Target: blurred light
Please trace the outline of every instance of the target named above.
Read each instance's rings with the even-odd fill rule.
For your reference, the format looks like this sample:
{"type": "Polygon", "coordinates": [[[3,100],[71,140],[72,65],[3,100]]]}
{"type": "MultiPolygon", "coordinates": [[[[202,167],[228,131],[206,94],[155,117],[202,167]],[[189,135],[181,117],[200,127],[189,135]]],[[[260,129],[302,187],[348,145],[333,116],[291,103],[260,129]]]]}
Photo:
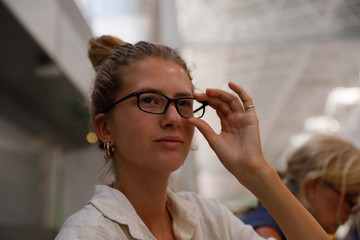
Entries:
{"type": "Polygon", "coordinates": [[[98,139],[98,138],[95,132],[89,132],[86,136],[87,143],[88,142],[91,144],[96,143],[98,139]]]}
{"type": "Polygon", "coordinates": [[[330,132],[335,132],[339,130],[341,125],[342,124],[338,123],[340,122],[334,119],[330,119],[327,123],[327,127],[330,132]]]}
{"type": "Polygon", "coordinates": [[[290,141],[291,148],[292,147],[297,148],[302,145],[309,139],[310,139],[311,135],[312,134],[306,133],[302,133],[300,134],[299,134],[291,136],[290,141]]]}
{"type": "Polygon", "coordinates": [[[332,133],[337,131],[340,129],[341,125],[336,119],[326,116],[319,116],[315,117],[311,117],[306,119],[304,124],[304,128],[306,131],[315,132],[325,133],[328,132],[332,132],[332,133]]]}
{"type": "Polygon", "coordinates": [[[342,87],[337,87],[339,88],[335,88],[329,93],[325,109],[326,113],[330,114],[331,115],[335,112],[336,108],[341,105],[351,105],[359,101],[360,101],[360,88],[358,87],[352,87],[348,88],[342,87]]]}
{"type": "Polygon", "coordinates": [[[94,17],[92,23],[91,27],[94,33],[94,35],[98,36],[108,34],[116,36],[122,39],[127,42],[134,43],[142,39],[147,39],[150,34],[149,30],[151,29],[148,19],[144,16],[133,14],[134,15],[127,14],[129,15],[115,16],[102,16],[94,17]]]}
{"type": "Polygon", "coordinates": [[[153,29],[153,22],[150,17],[150,13],[152,9],[147,8],[143,9],[145,5],[148,6],[147,1],[139,0],[104,0],[100,1],[96,0],[75,0],[94,35],[96,36],[107,35],[113,35],[118,37],[129,43],[134,43],[139,41],[148,39],[151,34],[153,29]]]}

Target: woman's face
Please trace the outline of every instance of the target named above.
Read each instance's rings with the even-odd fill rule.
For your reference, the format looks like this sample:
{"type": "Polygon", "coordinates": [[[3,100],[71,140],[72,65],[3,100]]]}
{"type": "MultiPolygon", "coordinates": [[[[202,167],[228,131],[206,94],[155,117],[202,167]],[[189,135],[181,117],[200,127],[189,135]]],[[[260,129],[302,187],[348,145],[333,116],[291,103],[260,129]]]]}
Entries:
{"type": "MultiPolygon", "coordinates": [[[[115,148],[115,158],[118,169],[127,169],[134,168],[137,170],[143,169],[147,171],[151,170],[171,172],[179,168],[185,159],[189,151],[194,131],[194,127],[179,115],[175,107],[174,102],[170,104],[167,111],[163,114],[156,115],[147,113],[140,110],[137,105],[137,97],[132,97],[114,106],[108,118],[108,124],[111,134],[112,142],[115,148]]],[[[193,97],[192,86],[190,80],[185,71],[178,65],[170,61],[154,58],[148,58],[136,64],[132,71],[126,75],[122,88],[117,94],[116,99],[119,99],[133,92],[152,91],[161,93],[171,98],[189,97],[193,97]]]]}
{"type": "Polygon", "coordinates": [[[360,186],[355,186],[347,187],[345,195],[352,197],[344,197],[341,193],[341,189],[334,186],[330,184],[317,181],[312,192],[310,194],[308,191],[308,197],[309,205],[308,209],[311,213],[325,230],[329,233],[335,233],[338,227],[343,224],[348,220],[351,213],[351,209],[358,201],[360,190],[360,186]]]}

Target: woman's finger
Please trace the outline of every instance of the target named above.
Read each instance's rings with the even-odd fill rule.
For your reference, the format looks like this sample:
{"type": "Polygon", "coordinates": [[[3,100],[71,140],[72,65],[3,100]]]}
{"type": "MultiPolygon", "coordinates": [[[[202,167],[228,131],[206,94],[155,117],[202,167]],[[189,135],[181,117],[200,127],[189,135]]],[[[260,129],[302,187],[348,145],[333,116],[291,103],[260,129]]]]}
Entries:
{"type": "Polygon", "coordinates": [[[213,97],[221,100],[229,106],[232,112],[243,110],[243,109],[238,97],[230,93],[223,90],[217,89],[208,89],[207,88],[206,93],[209,97],[213,97]]]}
{"type": "Polygon", "coordinates": [[[229,82],[228,87],[233,90],[240,98],[244,107],[245,112],[246,111],[251,110],[256,106],[253,103],[253,101],[249,94],[240,86],[232,82],[229,82]]]}
{"type": "Polygon", "coordinates": [[[217,111],[218,113],[221,112],[221,115],[227,116],[233,112],[228,104],[222,100],[218,98],[214,97],[210,97],[206,94],[205,93],[203,94],[194,94],[194,97],[199,101],[206,101],[210,107],[211,107],[217,111]]]}
{"type": "Polygon", "coordinates": [[[207,141],[209,143],[210,147],[213,147],[215,143],[218,136],[211,127],[211,126],[204,121],[200,119],[196,118],[190,118],[186,120],[193,125],[200,131],[207,141]]]}

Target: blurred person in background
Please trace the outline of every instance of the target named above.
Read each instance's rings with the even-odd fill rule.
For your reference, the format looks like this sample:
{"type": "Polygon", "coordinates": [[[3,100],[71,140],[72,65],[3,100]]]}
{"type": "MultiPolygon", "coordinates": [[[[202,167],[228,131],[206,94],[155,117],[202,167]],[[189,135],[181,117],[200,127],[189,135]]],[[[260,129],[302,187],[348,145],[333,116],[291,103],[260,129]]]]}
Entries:
{"type": "Polygon", "coordinates": [[[348,233],[344,239],[342,240],[360,240],[360,214],[358,213],[357,215],[352,217],[350,224],[350,228],[348,233]]]}
{"type": "Polygon", "coordinates": [[[251,97],[239,86],[233,83],[228,84],[235,94],[218,89],[207,89],[205,93],[195,94],[190,73],[186,64],[177,51],[166,46],[142,41],[132,45],[110,36],[90,39],[89,55],[96,72],[95,82],[93,88],[91,114],[94,126],[101,141],[100,145],[105,151],[105,156],[112,178],[106,185],[96,185],[93,197],[85,207],[67,219],[56,239],[167,239],[263,239],[251,227],[247,226],[220,203],[189,192],[174,193],[167,189],[170,175],[182,165],[186,158],[190,149],[195,127],[199,129],[224,166],[246,187],[264,203],[282,228],[287,237],[294,240],[328,239],[327,235],[316,221],[289,191],[278,176],[276,170],[265,161],[261,149],[257,115],[251,97]],[[222,129],[220,133],[215,133],[209,125],[201,119],[207,105],[215,109],[221,122],[222,129]]]}
{"type": "MultiPolygon", "coordinates": [[[[290,190],[316,219],[327,233],[333,238],[338,227],[346,222],[351,214],[357,213],[359,209],[360,183],[360,151],[352,143],[334,136],[317,135],[313,137],[291,154],[287,162],[287,168],[283,176],[283,181],[290,190]]],[[[262,236],[267,237],[273,237],[276,239],[287,239],[278,225],[263,205],[260,203],[257,209],[246,214],[242,219],[245,223],[252,225],[255,230],[262,236]]]]}

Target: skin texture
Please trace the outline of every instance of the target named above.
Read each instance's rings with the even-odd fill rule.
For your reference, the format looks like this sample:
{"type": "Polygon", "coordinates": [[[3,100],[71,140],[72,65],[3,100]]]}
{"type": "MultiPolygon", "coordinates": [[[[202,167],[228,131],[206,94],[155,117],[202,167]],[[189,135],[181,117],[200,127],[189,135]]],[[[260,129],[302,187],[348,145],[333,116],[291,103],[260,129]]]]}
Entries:
{"type": "MultiPolygon", "coordinates": [[[[186,119],[180,116],[172,103],[166,113],[159,115],[148,114],[139,110],[136,104],[136,98],[129,99],[117,105],[109,113],[97,115],[94,120],[94,125],[100,139],[105,143],[109,142],[115,149],[114,156],[117,168],[117,176],[113,187],[123,192],[129,200],[142,220],[157,239],[175,239],[171,225],[171,219],[166,209],[166,198],[168,181],[171,173],[180,167],[187,155],[189,150],[194,131],[194,126],[198,128],[225,167],[267,207],[283,229],[286,236],[291,240],[310,239],[328,239],[326,234],[312,217],[293,196],[283,184],[276,171],[265,160],[262,153],[258,122],[255,109],[245,107],[254,104],[251,98],[240,86],[229,82],[229,86],[235,94],[218,89],[207,89],[205,93],[193,95],[201,101],[208,101],[210,107],[214,108],[221,122],[222,131],[216,134],[211,127],[203,120],[194,118],[186,119]]],[[[181,67],[169,61],[152,58],[147,58],[136,65],[134,69],[125,77],[124,87],[116,94],[118,99],[134,91],[155,90],[173,98],[192,96],[192,89],[189,78],[181,67]]]]}

